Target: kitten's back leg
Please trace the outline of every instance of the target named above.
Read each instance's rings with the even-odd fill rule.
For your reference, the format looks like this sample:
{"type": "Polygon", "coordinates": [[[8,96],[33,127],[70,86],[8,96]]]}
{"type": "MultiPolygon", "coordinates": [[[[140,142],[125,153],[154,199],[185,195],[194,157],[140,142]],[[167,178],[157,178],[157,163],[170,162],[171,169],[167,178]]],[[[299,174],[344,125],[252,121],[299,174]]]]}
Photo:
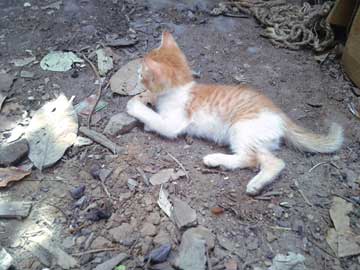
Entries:
{"type": "Polygon", "coordinates": [[[272,183],[280,173],[284,169],[285,165],[284,161],[280,159],[275,156],[269,151],[265,149],[260,149],[256,154],[257,159],[260,166],[260,172],[254,177],[250,181],[247,186],[246,192],[250,195],[256,195],[266,186],[272,183]]]}
{"type": "Polygon", "coordinates": [[[240,152],[233,154],[229,154],[217,153],[206,155],[203,159],[204,164],[209,167],[216,167],[221,166],[227,169],[234,170],[232,169],[241,168],[239,169],[244,168],[255,167],[256,165],[256,159],[255,155],[247,153],[241,153],[240,152]]]}

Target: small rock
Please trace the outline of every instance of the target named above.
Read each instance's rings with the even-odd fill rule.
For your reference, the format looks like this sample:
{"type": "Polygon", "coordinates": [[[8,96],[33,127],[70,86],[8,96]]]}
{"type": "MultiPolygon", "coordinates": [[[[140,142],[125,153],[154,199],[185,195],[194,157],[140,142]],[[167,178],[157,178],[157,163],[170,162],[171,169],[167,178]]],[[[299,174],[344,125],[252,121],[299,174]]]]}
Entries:
{"type": "Polygon", "coordinates": [[[285,211],[281,208],[283,207],[274,207],[273,211],[274,211],[273,215],[277,218],[279,219],[283,216],[284,212],[285,211]]]}
{"type": "Polygon", "coordinates": [[[8,269],[12,266],[13,260],[12,256],[3,248],[2,248],[0,252],[0,269],[8,270],[6,269],[8,269]]]}
{"type": "Polygon", "coordinates": [[[236,270],[238,269],[238,265],[236,260],[234,259],[230,259],[226,261],[224,265],[226,270],[236,270]]]}
{"type": "Polygon", "coordinates": [[[171,239],[170,235],[167,231],[161,230],[160,230],[158,234],[157,234],[153,240],[154,244],[157,245],[161,245],[169,243],[171,243],[171,239]]]}
{"type": "Polygon", "coordinates": [[[23,159],[28,154],[29,150],[29,148],[26,140],[24,139],[12,143],[0,145],[0,165],[5,166],[15,165],[23,159]]]}
{"type": "Polygon", "coordinates": [[[100,169],[99,172],[99,177],[101,181],[105,182],[105,180],[109,177],[112,172],[112,169],[100,169]]]}
{"type": "Polygon", "coordinates": [[[130,224],[126,223],[124,223],[118,227],[109,230],[109,233],[116,241],[121,243],[123,241],[130,239],[133,232],[133,228],[130,224]]]}
{"type": "Polygon", "coordinates": [[[187,203],[179,199],[175,198],[173,201],[173,217],[178,228],[180,229],[191,226],[196,225],[197,221],[197,218],[196,211],[190,207],[187,203]]]}
{"type": "Polygon", "coordinates": [[[145,256],[144,261],[149,261],[155,263],[161,263],[165,261],[166,261],[169,256],[171,249],[171,244],[165,244],[151,251],[149,255],[145,256]]]}
{"type": "Polygon", "coordinates": [[[82,197],[83,197],[85,190],[85,185],[80,185],[82,186],[76,187],[70,190],[70,195],[71,195],[73,199],[77,200],[81,198],[82,197]]]}
{"type": "Polygon", "coordinates": [[[138,182],[136,180],[129,178],[127,184],[128,184],[128,188],[132,191],[135,190],[138,185],[138,182]]]}
{"type": "Polygon", "coordinates": [[[107,209],[95,208],[97,207],[90,209],[88,213],[86,214],[86,218],[91,221],[98,221],[103,219],[107,219],[111,217],[111,213],[109,209],[107,209]]]}
{"type": "Polygon", "coordinates": [[[13,75],[5,73],[0,73],[0,92],[8,92],[10,90],[12,85],[15,78],[13,75]]]}
{"type": "Polygon", "coordinates": [[[156,228],[152,223],[146,222],[143,226],[141,230],[141,234],[144,236],[154,236],[156,233],[156,228]]]}
{"type": "Polygon", "coordinates": [[[160,185],[165,183],[169,181],[174,173],[174,169],[164,169],[162,170],[161,170],[157,173],[152,176],[151,175],[150,182],[153,185],[160,185]]]}
{"type": "Polygon", "coordinates": [[[91,248],[94,249],[98,249],[111,246],[111,241],[110,241],[107,239],[101,236],[99,236],[93,240],[91,244],[91,248]]]}
{"type": "Polygon", "coordinates": [[[147,219],[147,221],[155,225],[158,225],[160,222],[160,215],[156,212],[152,212],[154,213],[151,213],[147,219]]]}
{"type": "Polygon", "coordinates": [[[32,72],[29,72],[29,71],[22,70],[20,73],[20,77],[23,78],[32,78],[36,75],[32,72]]]}
{"type": "Polygon", "coordinates": [[[87,250],[90,246],[92,243],[94,239],[95,233],[93,232],[91,232],[88,237],[84,243],[84,250],[87,250]]]}
{"type": "Polygon", "coordinates": [[[279,205],[284,208],[291,208],[291,206],[289,202],[280,202],[280,204],[279,205]]]}
{"type": "Polygon", "coordinates": [[[145,236],[141,242],[141,253],[143,254],[147,254],[149,252],[152,245],[152,238],[148,236],[146,236],[146,238],[145,236]]]}
{"type": "Polygon", "coordinates": [[[94,270],[111,270],[114,268],[123,261],[128,258],[128,255],[124,253],[121,253],[111,259],[106,261],[103,263],[98,265],[94,270]]]}
{"type": "Polygon", "coordinates": [[[122,134],[124,134],[130,131],[135,127],[137,123],[136,119],[123,112],[115,115],[111,117],[109,121],[104,130],[104,133],[112,136],[116,136],[122,134]]]}
{"type": "Polygon", "coordinates": [[[194,238],[198,238],[204,240],[205,240],[207,248],[210,250],[211,250],[214,248],[215,244],[215,236],[211,231],[206,228],[202,226],[199,226],[195,228],[191,228],[184,232],[183,237],[194,238]]]}
{"type": "Polygon", "coordinates": [[[269,243],[270,243],[278,239],[277,236],[272,233],[273,232],[267,231],[266,234],[266,238],[269,243]]]}
{"type": "Polygon", "coordinates": [[[71,236],[67,237],[63,240],[62,245],[63,248],[68,249],[72,248],[73,247],[75,243],[74,244],[73,238],[74,237],[71,236]]]}
{"type": "Polygon", "coordinates": [[[74,206],[80,208],[80,209],[84,209],[88,204],[88,201],[87,196],[83,195],[85,196],[83,196],[75,202],[74,206]]]}
{"type": "Polygon", "coordinates": [[[126,193],[121,193],[119,196],[119,200],[120,202],[130,199],[132,197],[132,193],[130,192],[124,192],[126,193]]]}
{"type": "Polygon", "coordinates": [[[250,251],[258,249],[259,245],[259,241],[257,237],[253,235],[252,235],[248,237],[245,242],[248,250],[250,250],[250,251]]]}
{"type": "Polygon", "coordinates": [[[183,235],[183,237],[179,249],[179,253],[175,260],[174,265],[178,268],[184,270],[205,270],[206,268],[205,263],[206,265],[206,241],[198,238],[197,237],[193,238],[188,237],[183,235]]]}

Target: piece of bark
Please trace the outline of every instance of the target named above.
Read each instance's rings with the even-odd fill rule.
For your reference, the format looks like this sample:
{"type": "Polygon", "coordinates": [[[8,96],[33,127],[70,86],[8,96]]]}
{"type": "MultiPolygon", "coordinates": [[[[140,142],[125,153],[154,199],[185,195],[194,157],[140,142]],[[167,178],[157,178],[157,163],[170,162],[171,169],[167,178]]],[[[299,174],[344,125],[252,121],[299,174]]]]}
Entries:
{"type": "Polygon", "coordinates": [[[123,151],[122,150],[116,143],[114,143],[105,136],[102,134],[90,129],[86,127],[80,127],[79,131],[86,136],[94,141],[107,148],[113,153],[116,154],[123,151]]]}
{"type": "Polygon", "coordinates": [[[0,218],[10,218],[8,219],[14,218],[21,219],[25,218],[29,215],[32,205],[30,202],[11,202],[4,201],[0,202],[0,218]]]}

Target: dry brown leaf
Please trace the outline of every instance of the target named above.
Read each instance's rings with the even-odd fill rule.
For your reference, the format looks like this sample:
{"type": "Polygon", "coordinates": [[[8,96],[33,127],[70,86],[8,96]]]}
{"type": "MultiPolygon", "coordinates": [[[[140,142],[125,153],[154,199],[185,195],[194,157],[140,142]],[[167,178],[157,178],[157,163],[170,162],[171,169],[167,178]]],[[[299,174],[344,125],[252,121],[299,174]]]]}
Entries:
{"type": "Polygon", "coordinates": [[[19,181],[20,180],[31,173],[31,171],[25,171],[15,167],[8,167],[6,168],[0,168],[0,187],[5,187],[11,182],[19,181]]]}

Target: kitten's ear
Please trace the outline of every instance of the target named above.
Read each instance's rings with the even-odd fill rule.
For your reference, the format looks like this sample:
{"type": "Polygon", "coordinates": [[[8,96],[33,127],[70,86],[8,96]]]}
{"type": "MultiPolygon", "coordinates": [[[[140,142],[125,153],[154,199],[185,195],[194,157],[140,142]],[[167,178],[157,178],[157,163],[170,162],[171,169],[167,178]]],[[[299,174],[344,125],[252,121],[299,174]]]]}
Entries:
{"type": "Polygon", "coordinates": [[[149,70],[151,73],[157,77],[161,77],[162,71],[162,64],[156,61],[155,61],[149,57],[145,57],[144,60],[144,64],[145,70],[149,70]]]}
{"type": "Polygon", "coordinates": [[[160,47],[169,48],[174,47],[178,47],[178,46],[173,36],[170,32],[164,31],[162,34],[162,39],[160,47]]]}

